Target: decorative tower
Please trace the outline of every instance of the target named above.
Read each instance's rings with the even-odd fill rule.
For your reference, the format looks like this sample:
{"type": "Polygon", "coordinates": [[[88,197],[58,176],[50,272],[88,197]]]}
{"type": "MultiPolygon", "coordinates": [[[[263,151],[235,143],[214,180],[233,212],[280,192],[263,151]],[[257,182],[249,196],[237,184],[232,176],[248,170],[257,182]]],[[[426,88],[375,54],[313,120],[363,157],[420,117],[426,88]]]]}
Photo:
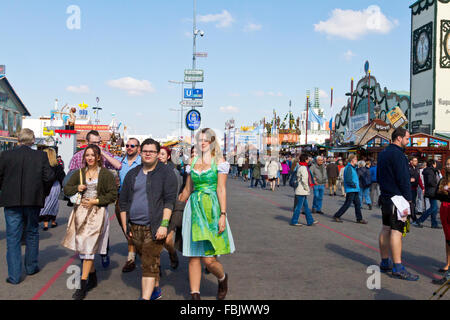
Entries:
{"type": "Polygon", "coordinates": [[[410,6],[412,17],[411,44],[411,98],[410,129],[413,134],[419,132],[430,134],[437,132],[449,132],[450,112],[450,92],[447,87],[450,82],[450,0],[420,0],[415,2],[410,6]]]}

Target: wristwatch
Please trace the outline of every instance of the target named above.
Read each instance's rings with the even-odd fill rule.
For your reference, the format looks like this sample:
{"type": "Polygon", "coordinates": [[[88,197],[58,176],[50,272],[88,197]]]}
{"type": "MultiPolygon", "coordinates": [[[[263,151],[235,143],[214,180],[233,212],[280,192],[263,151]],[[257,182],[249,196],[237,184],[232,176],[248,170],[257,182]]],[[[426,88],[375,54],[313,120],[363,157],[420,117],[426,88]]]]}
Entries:
{"type": "Polygon", "coordinates": [[[222,217],[222,215],[226,216],[228,214],[225,212],[221,212],[220,216],[221,215],[222,217]]]}

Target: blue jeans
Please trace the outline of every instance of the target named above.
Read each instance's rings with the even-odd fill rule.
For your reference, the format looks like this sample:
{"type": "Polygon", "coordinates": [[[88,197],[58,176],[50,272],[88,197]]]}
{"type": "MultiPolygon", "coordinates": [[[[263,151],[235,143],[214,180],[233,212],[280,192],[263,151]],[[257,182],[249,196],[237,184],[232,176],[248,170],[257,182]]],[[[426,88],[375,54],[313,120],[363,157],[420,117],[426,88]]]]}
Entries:
{"type": "Polygon", "coordinates": [[[423,223],[431,214],[431,224],[432,226],[436,226],[438,225],[436,217],[437,217],[438,209],[438,203],[436,199],[430,199],[428,198],[430,202],[430,208],[424,212],[422,216],[416,220],[421,223],[423,223]]]}
{"type": "Polygon", "coordinates": [[[23,231],[24,223],[26,223],[25,238],[26,243],[25,258],[25,270],[27,274],[31,274],[38,270],[39,237],[39,217],[40,207],[10,207],[4,209],[6,225],[6,232],[7,252],[6,256],[8,268],[8,276],[10,281],[16,284],[21,282],[22,266],[21,242],[23,231]]]}
{"type": "Polygon", "coordinates": [[[307,224],[309,226],[313,224],[314,220],[312,216],[312,214],[308,206],[308,201],[307,196],[305,196],[295,195],[296,206],[295,207],[293,215],[291,220],[291,224],[298,224],[299,217],[301,212],[301,209],[304,208],[307,224]]]}
{"type": "Polygon", "coordinates": [[[323,195],[324,195],[325,187],[324,185],[315,185],[314,188],[314,195],[312,209],[316,209],[316,211],[321,211],[322,207],[323,195]]]}
{"type": "Polygon", "coordinates": [[[361,188],[359,192],[360,203],[362,206],[363,202],[363,198],[364,198],[367,205],[371,205],[372,204],[370,196],[370,187],[366,187],[368,188],[361,188]]]}

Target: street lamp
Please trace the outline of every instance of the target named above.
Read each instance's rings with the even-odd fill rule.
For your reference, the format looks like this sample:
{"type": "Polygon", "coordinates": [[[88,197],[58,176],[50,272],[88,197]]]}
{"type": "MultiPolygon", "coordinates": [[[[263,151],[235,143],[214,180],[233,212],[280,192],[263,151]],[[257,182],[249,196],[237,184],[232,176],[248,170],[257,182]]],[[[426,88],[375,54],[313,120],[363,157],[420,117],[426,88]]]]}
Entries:
{"type": "MultiPolygon", "coordinates": [[[[178,110],[179,109],[173,110],[175,109],[169,109],[172,111],[180,111],[180,140],[183,135],[182,133],[183,129],[183,107],[180,103],[180,109],[178,110]]],[[[184,85],[188,83],[181,81],[170,80],[167,82],[174,84],[181,85],[182,90],[181,91],[181,102],[184,98],[184,85]]]]}

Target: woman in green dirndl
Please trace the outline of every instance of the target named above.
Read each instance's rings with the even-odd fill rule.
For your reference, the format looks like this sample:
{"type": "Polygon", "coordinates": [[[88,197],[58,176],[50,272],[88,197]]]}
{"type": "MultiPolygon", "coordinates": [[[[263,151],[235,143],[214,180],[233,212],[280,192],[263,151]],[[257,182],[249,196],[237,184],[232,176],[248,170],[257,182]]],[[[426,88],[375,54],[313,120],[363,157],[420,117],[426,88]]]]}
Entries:
{"type": "Polygon", "coordinates": [[[211,129],[202,129],[196,135],[196,156],[191,159],[191,164],[187,169],[188,175],[185,188],[178,200],[187,201],[183,216],[182,236],[183,240],[183,255],[189,257],[189,279],[192,299],[200,300],[200,287],[202,271],[202,261],[208,270],[218,279],[218,290],[217,299],[223,300],[227,294],[228,286],[228,276],[224,271],[222,264],[217,260],[216,256],[229,254],[235,251],[233,239],[227,219],[226,206],[226,181],[230,166],[223,158],[221,150],[215,134],[211,129]]]}

